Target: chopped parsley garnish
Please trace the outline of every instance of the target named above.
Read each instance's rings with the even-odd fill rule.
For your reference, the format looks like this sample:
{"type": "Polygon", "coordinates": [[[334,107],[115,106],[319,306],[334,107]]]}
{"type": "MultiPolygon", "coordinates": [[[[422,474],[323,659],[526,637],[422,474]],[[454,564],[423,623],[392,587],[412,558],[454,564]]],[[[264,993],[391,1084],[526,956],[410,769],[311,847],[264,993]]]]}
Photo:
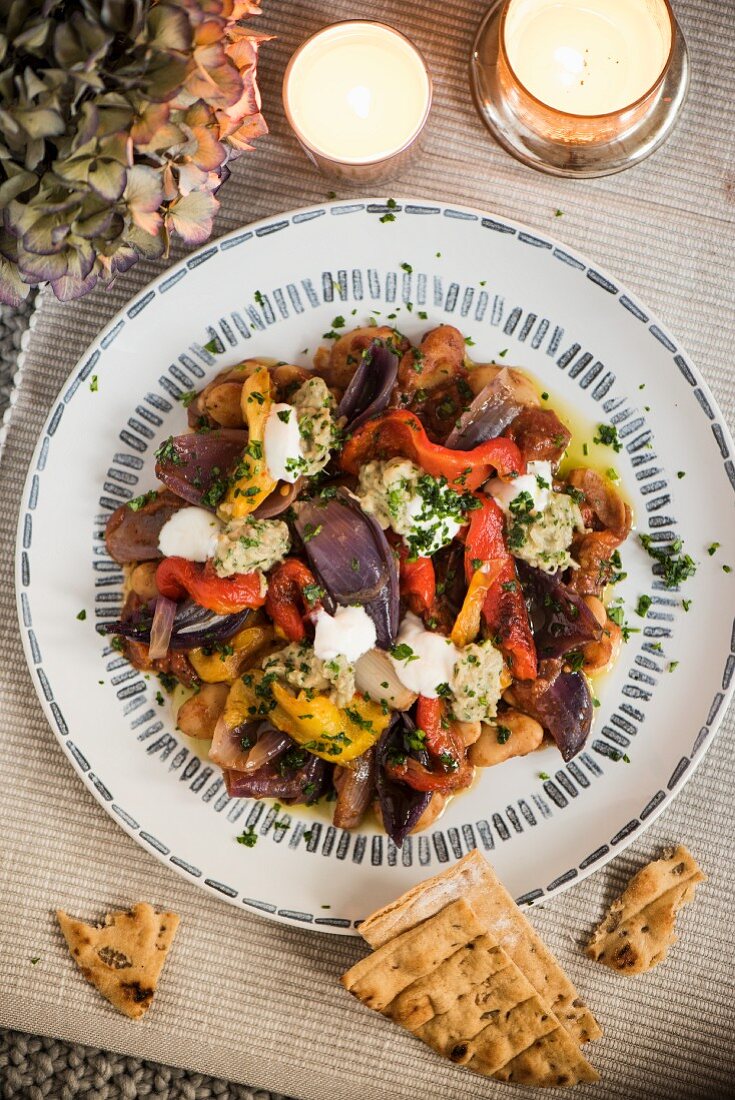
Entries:
{"type": "Polygon", "coordinates": [[[284,423],[289,423],[291,415],[291,409],[284,410],[277,411],[277,418],[284,423]]]}
{"type": "Polygon", "coordinates": [[[363,717],[355,707],[347,707],[344,712],[351,722],[359,728],[366,730],[373,730],[373,724],[372,720],[363,717]]]}
{"type": "Polygon", "coordinates": [[[98,375],[93,375],[90,381],[89,386],[89,390],[92,392],[98,392],[98,375]]]}
{"type": "Polygon", "coordinates": [[[682,600],[682,606],[685,612],[689,612],[692,602],[692,600],[682,600]]]}
{"type": "Polygon", "coordinates": [[[677,474],[677,478],[679,479],[683,479],[686,475],[685,471],[678,471],[677,474]]]}
{"type": "Polygon", "coordinates": [[[611,425],[599,424],[598,427],[597,435],[593,437],[593,443],[612,447],[616,454],[622,451],[622,444],[619,439],[617,428],[611,425]]]}
{"type": "Polygon", "coordinates": [[[564,212],[560,209],[556,209],[555,213],[555,217],[562,217],[564,212]]]}
{"type": "Polygon", "coordinates": [[[173,465],[184,465],[184,460],[180,454],[176,451],[173,436],[169,436],[160,446],[155,453],[156,460],[160,463],[169,463],[173,465]]]}
{"type": "Polygon", "coordinates": [[[713,556],[720,547],[722,545],[718,542],[714,542],[707,548],[707,552],[709,556],[713,556]]]}
{"type": "Polygon", "coordinates": [[[541,399],[545,401],[549,400],[549,393],[545,391],[541,393],[541,399]]]}
{"type": "Polygon", "coordinates": [[[155,698],[158,706],[163,706],[165,701],[163,695],[159,689],[156,693],[155,698]]]}
{"type": "Polygon", "coordinates": [[[304,543],[308,542],[321,532],[323,528],[323,524],[315,525],[310,523],[306,523],[302,536],[302,540],[304,543]]]}
{"type": "Polygon", "coordinates": [[[82,621],[86,620],[87,614],[86,610],[81,609],[76,616],[76,620],[82,621]]]}
{"type": "Polygon", "coordinates": [[[174,691],[178,683],[177,677],[170,673],[162,672],[158,674],[159,683],[169,695],[174,691]]]}
{"type": "Polygon", "coordinates": [[[459,764],[457,760],[451,752],[444,752],[439,755],[438,759],[446,771],[452,772],[457,771],[459,764]]]}
{"type": "Polygon", "coordinates": [[[412,265],[406,262],[402,262],[400,265],[401,269],[409,275],[413,273],[413,269],[412,265]]]}
{"type": "Polygon", "coordinates": [[[397,661],[409,663],[420,658],[416,655],[411,647],[405,643],[401,643],[394,646],[390,651],[390,655],[397,661]]]}
{"type": "Polygon", "coordinates": [[[498,353],[500,358],[504,358],[507,354],[509,349],[507,348],[502,351],[498,353]]]}
{"type": "Polygon", "coordinates": [[[570,497],[578,506],[585,502],[586,498],[585,493],[571,485],[567,485],[564,490],[564,493],[570,497]]]}
{"type": "Polygon", "coordinates": [[[254,826],[250,825],[240,836],[236,837],[236,842],[249,848],[254,847],[257,842],[258,838],[255,832],[254,826]]]}
{"type": "Polygon", "coordinates": [[[323,599],[326,593],[324,589],[316,583],[312,583],[304,586],[302,592],[305,602],[309,608],[313,608],[316,603],[323,599]]]}
{"type": "Polygon", "coordinates": [[[584,654],[580,651],[574,651],[567,654],[565,662],[569,667],[570,671],[574,672],[578,672],[582,670],[584,663],[584,654]]]}
{"type": "Polygon", "coordinates": [[[141,509],[147,504],[151,502],[157,498],[158,494],[156,490],[151,490],[127,502],[127,506],[131,511],[136,512],[141,509]]]}
{"type": "Polygon", "coordinates": [[[669,663],[668,670],[669,672],[673,672],[678,667],[680,662],[678,661],[672,661],[669,663]]]}
{"type": "Polygon", "coordinates": [[[196,400],[198,393],[196,390],[182,392],[177,398],[186,409],[196,400]]]}
{"type": "Polygon", "coordinates": [[[664,550],[653,545],[652,536],[643,534],[640,539],[642,545],[649,555],[662,567],[659,571],[667,588],[674,588],[696,573],[696,564],[689,554],[680,553],[683,549],[683,541],[678,538],[671,543],[664,550]]]}
{"type": "Polygon", "coordinates": [[[649,609],[653,602],[651,596],[643,594],[639,597],[636,608],[636,614],[641,617],[645,618],[649,609]]]}
{"type": "Polygon", "coordinates": [[[227,481],[219,476],[219,467],[214,467],[212,471],[212,480],[210,485],[206,491],[202,494],[201,500],[203,505],[215,508],[220,502],[224,496],[227,490],[227,481]]]}
{"type": "Polygon", "coordinates": [[[38,957],[31,957],[29,961],[30,961],[31,965],[36,965],[40,960],[40,956],[36,956],[38,957]]]}
{"type": "Polygon", "coordinates": [[[548,773],[544,772],[539,772],[541,773],[538,773],[540,779],[545,781],[550,779],[550,775],[548,773]]]}
{"type": "Polygon", "coordinates": [[[497,736],[497,740],[499,744],[507,744],[512,732],[510,728],[501,724],[496,724],[497,736]]]}
{"type": "Polygon", "coordinates": [[[724,573],[728,574],[732,572],[732,567],[728,565],[724,564],[723,563],[722,570],[724,573]]]}
{"type": "Polygon", "coordinates": [[[408,749],[419,752],[426,750],[426,732],[420,729],[407,732],[404,736],[404,741],[408,749]]]}
{"type": "Polygon", "coordinates": [[[606,471],[606,475],[609,480],[616,483],[620,481],[620,477],[618,473],[615,468],[609,467],[606,471]]]}

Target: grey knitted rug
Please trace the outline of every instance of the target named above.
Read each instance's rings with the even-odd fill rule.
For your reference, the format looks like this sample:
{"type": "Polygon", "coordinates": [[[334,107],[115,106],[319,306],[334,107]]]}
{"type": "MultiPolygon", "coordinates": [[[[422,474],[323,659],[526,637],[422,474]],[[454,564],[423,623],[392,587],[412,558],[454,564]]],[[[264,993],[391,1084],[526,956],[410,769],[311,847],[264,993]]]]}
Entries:
{"type": "MultiPolygon", "coordinates": [[[[287,1100],[280,1096],[195,1073],[59,1040],[0,1029],[0,1100],[70,1100],[75,1097],[84,1097],[88,1100],[136,1100],[140,1097],[159,1097],[168,1100],[287,1100]]],[[[10,403],[18,357],[34,308],[31,301],[16,311],[0,305],[0,424],[10,403]]]]}

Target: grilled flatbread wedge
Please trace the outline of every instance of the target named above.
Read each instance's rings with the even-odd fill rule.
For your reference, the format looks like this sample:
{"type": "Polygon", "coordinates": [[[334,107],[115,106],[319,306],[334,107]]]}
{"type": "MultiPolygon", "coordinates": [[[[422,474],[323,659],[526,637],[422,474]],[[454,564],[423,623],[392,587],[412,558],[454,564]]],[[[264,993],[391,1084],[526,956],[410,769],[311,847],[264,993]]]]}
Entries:
{"type": "Polygon", "coordinates": [[[553,955],[520,910],[481,854],[475,849],[441,874],[422,882],[392,903],[369,916],[359,927],[359,932],[372,947],[378,947],[428,918],[459,898],[465,898],[490,936],[503,948],[555,1014],[563,1026],[579,1044],[599,1038],[602,1033],[598,1023],[553,955]]]}
{"type": "Polygon", "coordinates": [[[179,917],[171,912],[158,912],[148,903],[140,902],[129,911],[108,913],[101,926],[90,925],[70,917],[59,909],[56,915],[72,956],[84,975],[113,1006],[130,1018],[137,1019],[143,1016],[151,1004],[161,972],[179,924],[179,917]]]}
{"type": "Polygon", "coordinates": [[[659,860],[651,862],[635,875],[623,893],[611,906],[605,918],[593,934],[585,951],[590,957],[625,975],[646,973],[665,959],[669,947],[678,940],[674,932],[676,914],[679,909],[693,900],[696,885],[707,879],[684,845],[665,851],[659,860]]]}
{"type": "Polygon", "coordinates": [[[494,939],[467,902],[461,898],[386,943],[344,975],[341,983],[359,1000],[411,1031],[439,1054],[484,1075],[521,1084],[558,1087],[599,1080],[597,1073],[581,1054],[578,1045],[501,945],[494,939]]]}

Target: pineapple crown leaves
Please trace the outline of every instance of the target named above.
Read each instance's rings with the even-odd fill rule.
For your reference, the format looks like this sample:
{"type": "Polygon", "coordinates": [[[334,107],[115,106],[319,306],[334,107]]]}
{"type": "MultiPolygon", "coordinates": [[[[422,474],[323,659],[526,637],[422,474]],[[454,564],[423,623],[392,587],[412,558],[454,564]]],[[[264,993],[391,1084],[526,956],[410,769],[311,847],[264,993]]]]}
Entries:
{"type": "Polygon", "coordinates": [[[48,281],[59,299],[72,299],[128,269],[139,259],[163,256],[174,233],[191,245],[207,240],[219,204],[215,193],[229,175],[228,162],[251,148],[253,140],[266,133],[257,84],[258,49],[268,37],[252,33],[243,21],[260,13],[260,6],[247,0],[0,0],[0,302],[19,304],[32,286],[48,281]]]}

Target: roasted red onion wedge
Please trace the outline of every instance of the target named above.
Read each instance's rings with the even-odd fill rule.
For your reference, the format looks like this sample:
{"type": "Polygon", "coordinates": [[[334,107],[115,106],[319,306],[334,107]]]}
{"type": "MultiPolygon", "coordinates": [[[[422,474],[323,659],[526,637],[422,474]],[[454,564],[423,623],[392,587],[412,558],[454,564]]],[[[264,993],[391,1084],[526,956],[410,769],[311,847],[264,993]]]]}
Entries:
{"type": "MultiPolygon", "coordinates": [[[[420,792],[393,778],[386,773],[386,764],[397,755],[406,754],[405,733],[415,731],[415,724],[407,713],[398,713],[381,737],[376,748],[376,767],[375,780],[384,828],[397,847],[401,847],[406,837],[415,826],[431,800],[431,792],[420,792]]],[[[427,753],[413,754],[425,765],[430,761],[427,753]]]]}
{"type": "Polygon", "coordinates": [[[246,772],[255,771],[285,752],[293,743],[288,735],[276,730],[269,722],[260,720],[244,722],[232,728],[228,727],[223,714],[218,720],[209,752],[209,759],[224,769],[246,772]]]}
{"type": "Polygon", "coordinates": [[[375,790],[375,749],[372,748],[354,761],[351,767],[335,767],[334,782],[338,794],[333,817],[335,827],[348,829],[357,827],[361,822],[373,798],[375,790]]]}
{"type": "Polygon", "coordinates": [[[378,648],[388,650],[394,644],[398,629],[399,613],[399,591],[397,562],[381,528],[373,517],[363,512],[356,498],[341,486],[329,500],[313,499],[297,503],[295,524],[313,571],[334,601],[343,606],[358,604],[363,607],[375,624],[378,648]]]}
{"type": "Polygon", "coordinates": [[[223,770],[227,793],[232,797],[275,798],[284,803],[311,803],[317,800],[325,790],[328,782],[327,766],[323,760],[306,752],[306,759],[303,765],[293,769],[287,766],[287,762],[283,758],[265,765],[257,771],[246,773],[228,769],[223,770]]]}
{"type": "Polygon", "coordinates": [[[591,641],[599,640],[602,634],[602,628],[582,597],[563,584],[556,575],[550,575],[532,567],[522,561],[516,561],[518,573],[528,605],[537,652],[540,659],[561,657],[591,641]]]}
{"type": "Polygon", "coordinates": [[[248,439],[247,431],[234,429],[219,429],[203,433],[192,433],[171,437],[157,450],[156,476],[177,496],[190,503],[214,510],[225,492],[227,474],[241,456],[248,439]]]}
{"type": "Polygon", "coordinates": [[[495,378],[484,387],[458,421],[457,425],[446,439],[445,446],[457,450],[470,450],[484,442],[498,437],[515,418],[524,406],[517,398],[507,380],[508,372],[503,368],[495,378]]]}
{"type": "Polygon", "coordinates": [[[375,340],[363,354],[337,409],[337,417],[346,417],[349,428],[354,430],[367,420],[387,408],[397,376],[399,357],[384,341],[375,340]]]}
{"type": "MultiPolygon", "coordinates": [[[[173,623],[168,649],[172,651],[187,650],[226,641],[243,628],[252,613],[250,609],[230,615],[222,616],[187,602],[180,605],[173,623]]],[[[150,645],[153,620],[153,609],[147,606],[137,610],[126,619],[98,625],[98,633],[105,635],[121,635],[146,645],[150,645]]]]}
{"type": "Polygon", "coordinates": [[[537,681],[516,681],[508,694],[514,706],[540,722],[544,728],[555,740],[565,761],[569,761],[584,747],[591,728],[593,709],[591,694],[585,677],[579,672],[562,672],[561,660],[546,660],[541,663],[537,681]]]}
{"type": "Polygon", "coordinates": [[[149,656],[151,660],[159,659],[165,656],[168,651],[177,608],[176,602],[160,595],[156,600],[154,613],[150,631],[149,656]]]}

